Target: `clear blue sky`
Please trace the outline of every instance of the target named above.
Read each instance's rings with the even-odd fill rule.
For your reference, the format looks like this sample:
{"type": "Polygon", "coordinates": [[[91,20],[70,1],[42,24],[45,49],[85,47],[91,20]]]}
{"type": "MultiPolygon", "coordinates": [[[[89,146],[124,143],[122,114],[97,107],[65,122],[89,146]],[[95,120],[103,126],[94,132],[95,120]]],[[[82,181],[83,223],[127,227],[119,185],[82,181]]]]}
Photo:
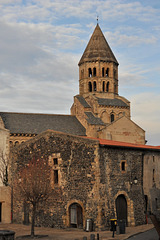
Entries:
{"type": "Polygon", "coordinates": [[[79,93],[78,84],[78,62],[82,54],[96,25],[97,14],[99,17],[99,24],[107,40],[119,63],[119,94],[130,100],[131,104],[131,118],[146,131],[146,138],[149,144],[160,145],[160,38],[160,0],[136,0],[63,0],[0,0],[0,96],[0,111],[21,112],[31,112],[65,114],[70,114],[70,108],[73,102],[73,96],[79,93]]]}

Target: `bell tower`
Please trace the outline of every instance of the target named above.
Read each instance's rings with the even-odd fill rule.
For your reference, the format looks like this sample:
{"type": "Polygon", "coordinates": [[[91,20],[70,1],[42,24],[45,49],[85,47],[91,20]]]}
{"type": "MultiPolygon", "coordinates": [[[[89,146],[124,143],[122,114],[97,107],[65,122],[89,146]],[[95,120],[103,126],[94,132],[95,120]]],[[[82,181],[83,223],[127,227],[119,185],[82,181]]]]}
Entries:
{"type": "Polygon", "coordinates": [[[118,95],[118,63],[104,36],[100,28],[98,22],[97,25],[84,52],[79,62],[79,94],[84,96],[85,97],[89,94],[93,94],[98,97],[99,96],[113,97],[113,95],[118,95]]]}
{"type": "Polygon", "coordinates": [[[143,144],[145,143],[145,132],[136,124],[131,120],[130,111],[130,102],[124,97],[119,95],[118,90],[118,66],[119,64],[115,57],[100,28],[98,22],[85,50],[79,62],[79,94],[74,97],[74,102],[71,108],[71,114],[75,116],[80,122],[86,130],[86,136],[100,138],[111,140],[129,142],[143,144]]]}

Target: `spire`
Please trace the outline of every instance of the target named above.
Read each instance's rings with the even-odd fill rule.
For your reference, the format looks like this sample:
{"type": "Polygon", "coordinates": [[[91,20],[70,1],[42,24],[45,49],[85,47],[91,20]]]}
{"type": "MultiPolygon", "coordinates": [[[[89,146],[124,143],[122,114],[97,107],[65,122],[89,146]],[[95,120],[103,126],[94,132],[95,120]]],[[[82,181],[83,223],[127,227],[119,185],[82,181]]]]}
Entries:
{"type": "Polygon", "coordinates": [[[119,64],[118,63],[114,55],[101,30],[98,23],[97,24],[93,33],[85,50],[80,60],[78,65],[80,65],[84,62],[95,61],[100,60],[108,62],[113,62],[117,64],[119,64]]]}

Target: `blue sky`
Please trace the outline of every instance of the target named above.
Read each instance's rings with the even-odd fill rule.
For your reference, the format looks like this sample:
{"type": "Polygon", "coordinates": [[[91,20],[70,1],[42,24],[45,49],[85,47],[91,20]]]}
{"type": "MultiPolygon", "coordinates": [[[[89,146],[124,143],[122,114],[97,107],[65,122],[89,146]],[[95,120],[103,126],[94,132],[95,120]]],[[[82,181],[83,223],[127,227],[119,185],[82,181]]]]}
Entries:
{"type": "Polygon", "coordinates": [[[0,111],[21,112],[31,112],[63,114],[70,114],[70,108],[73,102],[73,96],[79,93],[78,84],[78,63],[82,54],[97,23],[96,19],[99,15],[99,24],[107,40],[119,63],[119,94],[127,98],[131,103],[131,118],[146,131],[146,138],[149,144],[160,145],[160,64],[160,0],[155,0],[151,1],[147,0],[70,0],[0,0],[0,30],[1,34],[0,41],[0,111]]]}

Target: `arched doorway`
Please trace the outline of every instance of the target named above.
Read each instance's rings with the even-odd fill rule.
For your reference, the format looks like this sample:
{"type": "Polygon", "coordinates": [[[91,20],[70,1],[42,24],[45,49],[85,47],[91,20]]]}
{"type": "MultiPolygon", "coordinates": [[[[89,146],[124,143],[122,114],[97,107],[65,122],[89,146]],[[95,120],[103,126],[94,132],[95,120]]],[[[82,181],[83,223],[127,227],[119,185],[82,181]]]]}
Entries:
{"type": "Polygon", "coordinates": [[[70,218],[70,227],[79,228],[83,228],[83,217],[82,208],[78,203],[75,203],[71,204],[69,208],[70,218]]]}
{"type": "Polygon", "coordinates": [[[116,206],[117,220],[125,220],[125,221],[127,225],[127,202],[125,196],[122,194],[118,196],[116,200],[116,206]]]}

